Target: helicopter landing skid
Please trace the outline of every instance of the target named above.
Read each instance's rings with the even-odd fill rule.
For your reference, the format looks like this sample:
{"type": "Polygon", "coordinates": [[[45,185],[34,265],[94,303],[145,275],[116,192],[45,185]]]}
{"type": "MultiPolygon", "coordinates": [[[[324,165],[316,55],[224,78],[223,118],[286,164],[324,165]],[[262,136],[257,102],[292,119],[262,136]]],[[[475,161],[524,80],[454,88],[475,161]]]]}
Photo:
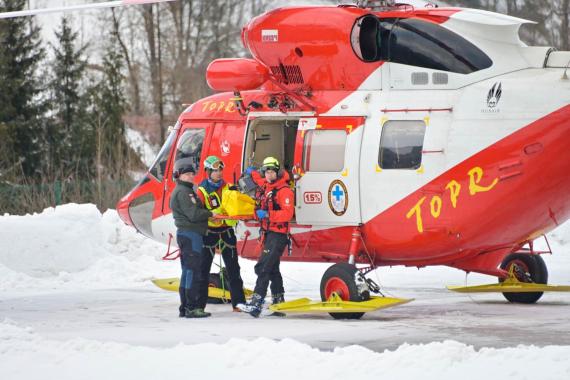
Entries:
{"type": "Polygon", "coordinates": [[[348,301],[344,301],[337,293],[333,293],[328,300],[320,302],[313,301],[307,298],[303,298],[291,301],[285,302],[270,306],[270,309],[275,312],[288,313],[360,313],[372,312],[376,310],[389,308],[404,304],[413,301],[413,299],[406,299],[383,297],[370,297],[369,300],[360,302],[348,301]]]}
{"type": "MultiPolygon", "coordinates": [[[[164,290],[178,292],[179,288],[180,280],[179,278],[167,278],[165,279],[152,279],[152,282],[158,287],[164,290]]],[[[223,300],[231,300],[231,295],[228,290],[210,286],[208,289],[208,297],[223,300]]],[[[249,289],[244,288],[244,293],[246,297],[251,297],[253,291],[249,289]]]]}
{"type": "Polygon", "coordinates": [[[514,267],[511,267],[507,278],[502,282],[495,284],[491,284],[471,286],[446,286],[449,290],[462,293],[524,293],[547,292],[570,292],[570,286],[566,286],[552,285],[520,281],[515,274],[514,267]]]}

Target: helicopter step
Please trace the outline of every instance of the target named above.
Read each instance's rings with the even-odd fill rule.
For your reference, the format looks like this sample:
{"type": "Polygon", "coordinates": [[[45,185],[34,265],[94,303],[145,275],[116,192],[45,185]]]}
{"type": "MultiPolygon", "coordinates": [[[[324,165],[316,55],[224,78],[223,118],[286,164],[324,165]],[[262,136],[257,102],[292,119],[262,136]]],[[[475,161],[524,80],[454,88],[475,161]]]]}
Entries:
{"type": "MultiPolygon", "coordinates": [[[[213,278],[213,274],[211,274],[210,279],[210,284],[208,290],[208,303],[216,303],[216,300],[221,301],[231,301],[231,294],[229,290],[214,286],[217,285],[213,278]]],[[[168,278],[164,279],[152,279],[152,282],[158,287],[165,290],[169,291],[178,292],[179,288],[180,280],[179,278],[168,278]]],[[[253,293],[253,291],[249,289],[244,288],[244,293],[246,297],[250,297],[253,293]]]]}
{"type": "Polygon", "coordinates": [[[269,309],[275,312],[285,313],[331,313],[332,316],[339,319],[343,319],[343,315],[350,319],[355,319],[354,315],[397,306],[413,301],[413,299],[404,299],[396,298],[371,296],[369,300],[357,302],[353,301],[345,301],[335,292],[325,301],[316,302],[307,298],[303,298],[270,306],[269,309]]]}

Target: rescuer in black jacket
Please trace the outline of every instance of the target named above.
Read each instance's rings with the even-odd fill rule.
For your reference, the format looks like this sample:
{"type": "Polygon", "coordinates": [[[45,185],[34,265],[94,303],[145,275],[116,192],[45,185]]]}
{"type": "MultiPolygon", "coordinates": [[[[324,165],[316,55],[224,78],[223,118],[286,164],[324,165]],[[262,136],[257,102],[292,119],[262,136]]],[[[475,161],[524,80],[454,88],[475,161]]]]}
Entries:
{"type": "Polygon", "coordinates": [[[194,191],[193,181],[197,170],[190,159],[181,159],[175,163],[174,176],[177,180],[177,184],[171,195],[170,205],[177,230],[177,242],[180,249],[182,270],[179,291],[181,303],[179,310],[179,316],[189,318],[200,318],[209,317],[211,314],[204,311],[199,305],[200,290],[198,285],[203,281],[201,269],[203,258],[203,236],[208,228],[208,219],[214,215],[206,209],[194,191]]]}

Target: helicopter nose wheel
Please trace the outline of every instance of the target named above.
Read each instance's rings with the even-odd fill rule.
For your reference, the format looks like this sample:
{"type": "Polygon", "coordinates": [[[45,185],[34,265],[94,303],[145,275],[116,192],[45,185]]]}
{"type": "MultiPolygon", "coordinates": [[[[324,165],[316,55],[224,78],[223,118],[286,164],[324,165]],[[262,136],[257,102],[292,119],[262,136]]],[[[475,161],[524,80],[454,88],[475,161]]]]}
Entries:
{"type": "MultiPolygon", "coordinates": [[[[335,292],[343,301],[351,301],[358,302],[370,299],[370,294],[366,285],[366,281],[354,265],[346,263],[337,263],[327,269],[322,278],[320,286],[321,300],[327,302],[335,292]]],[[[359,319],[365,314],[361,312],[353,313],[328,313],[335,319],[359,319]]]]}
{"type": "MultiPolygon", "coordinates": [[[[548,280],[548,273],[546,265],[543,259],[538,255],[533,255],[517,253],[513,253],[505,257],[499,267],[509,272],[512,268],[512,272],[518,281],[527,283],[546,284],[548,280]]],[[[511,293],[503,293],[504,297],[509,301],[513,303],[520,303],[529,304],[536,303],[542,296],[544,292],[537,292],[511,293]]],[[[505,280],[500,278],[499,283],[505,280]]]]}

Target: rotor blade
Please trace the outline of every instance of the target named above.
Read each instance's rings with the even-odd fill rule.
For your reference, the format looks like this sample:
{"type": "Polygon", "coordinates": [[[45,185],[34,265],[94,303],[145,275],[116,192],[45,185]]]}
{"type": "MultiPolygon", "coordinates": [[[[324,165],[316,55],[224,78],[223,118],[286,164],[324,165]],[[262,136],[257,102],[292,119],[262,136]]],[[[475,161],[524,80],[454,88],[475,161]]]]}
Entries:
{"type": "Polygon", "coordinates": [[[92,9],[109,8],[143,4],[148,4],[155,3],[177,1],[175,0],[119,0],[117,1],[110,1],[98,3],[93,3],[78,5],[48,8],[26,10],[0,13],[0,19],[30,16],[59,12],[68,12],[92,9]]]}

